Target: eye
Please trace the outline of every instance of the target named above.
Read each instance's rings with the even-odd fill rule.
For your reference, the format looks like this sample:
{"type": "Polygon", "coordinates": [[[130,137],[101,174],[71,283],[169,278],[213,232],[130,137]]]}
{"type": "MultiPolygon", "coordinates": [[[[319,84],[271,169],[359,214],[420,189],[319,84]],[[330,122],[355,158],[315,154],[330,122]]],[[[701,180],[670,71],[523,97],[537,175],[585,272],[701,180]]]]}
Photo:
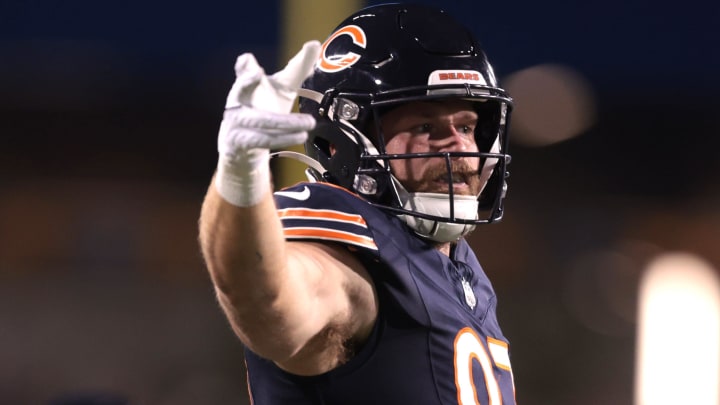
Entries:
{"type": "Polygon", "coordinates": [[[425,123],[414,126],[410,131],[414,134],[426,134],[431,132],[433,128],[433,125],[429,123],[425,123]]]}
{"type": "Polygon", "coordinates": [[[474,134],[474,130],[475,130],[474,126],[468,125],[461,125],[463,126],[458,126],[456,129],[458,132],[469,136],[473,136],[474,134]]]}
{"type": "Polygon", "coordinates": [[[474,133],[474,128],[469,125],[463,125],[458,128],[458,132],[460,132],[464,134],[468,134],[472,135],[473,131],[474,133]]]}

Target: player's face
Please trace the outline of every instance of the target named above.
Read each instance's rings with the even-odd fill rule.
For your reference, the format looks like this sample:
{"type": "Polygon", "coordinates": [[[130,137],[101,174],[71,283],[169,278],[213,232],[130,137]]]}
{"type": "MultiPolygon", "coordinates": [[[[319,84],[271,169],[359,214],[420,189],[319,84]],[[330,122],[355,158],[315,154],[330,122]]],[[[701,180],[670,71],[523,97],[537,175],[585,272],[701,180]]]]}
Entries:
{"type": "MultiPolygon", "coordinates": [[[[442,101],[425,101],[411,102],[395,108],[382,117],[382,129],[386,142],[386,153],[391,154],[402,154],[432,152],[478,152],[478,147],[475,141],[474,132],[479,117],[472,107],[472,103],[464,100],[444,100],[442,101]]],[[[450,185],[445,158],[427,158],[391,159],[391,167],[395,176],[409,192],[423,192],[448,193],[450,185]]],[[[480,159],[473,157],[455,157],[452,161],[453,193],[460,195],[479,195],[481,185],[478,173],[480,159]]]]}

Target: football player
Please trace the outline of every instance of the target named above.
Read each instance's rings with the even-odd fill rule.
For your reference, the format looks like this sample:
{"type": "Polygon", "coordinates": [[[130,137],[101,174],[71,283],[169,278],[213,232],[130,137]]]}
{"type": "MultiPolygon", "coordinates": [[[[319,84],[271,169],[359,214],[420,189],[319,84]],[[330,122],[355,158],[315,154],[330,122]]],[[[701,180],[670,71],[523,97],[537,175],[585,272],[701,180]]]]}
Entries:
{"type": "Polygon", "coordinates": [[[240,340],[244,343],[251,399],[254,404],[494,404],[515,404],[508,342],[496,321],[496,298],[490,282],[464,237],[478,225],[501,219],[509,159],[507,128],[513,101],[500,87],[481,47],[468,30],[444,12],[422,6],[393,4],[364,8],[341,22],[324,43],[309,41],[282,71],[267,76],[251,54],[240,55],[235,66],[237,79],[230,91],[218,136],[219,164],[206,196],[200,219],[200,244],[221,306],[240,340]],[[273,193],[269,166],[270,150],[303,143],[307,154],[297,154],[308,166],[308,181],[273,193]],[[294,102],[299,95],[300,113],[290,113],[294,102]]]}

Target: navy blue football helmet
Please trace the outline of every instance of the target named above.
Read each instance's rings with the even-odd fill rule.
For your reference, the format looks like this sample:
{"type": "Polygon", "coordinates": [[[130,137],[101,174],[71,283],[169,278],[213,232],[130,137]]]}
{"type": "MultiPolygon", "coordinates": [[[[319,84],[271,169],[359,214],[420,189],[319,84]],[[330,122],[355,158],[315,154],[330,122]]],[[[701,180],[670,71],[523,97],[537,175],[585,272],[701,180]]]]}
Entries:
{"type": "Polygon", "coordinates": [[[324,170],[314,171],[319,180],[332,182],[359,194],[375,205],[398,214],[420,235],[439,242],[452,241],[472,230],[476,224],[498,221],[502,216],[509,162],[507,129],[512,105],[511,97],[498,85],[492,68],[478,42],[467,28],[441,10],[418,5],[386,4],[365,8],[355,13],[339,24],[322,46],[322,53],[313,73],[303,84],[299,92],[301,112],[313,115],[317,122],[316,128],[310,132],[305,147],[306,154],[321,164],[324,170]],[[480,153],[454,152],[390,155],[385,152],[385,141],[379,125],[384,113],[398,105],[413,101],[432,100],[458,98],[473,101],[479,120],[474,136],[480,153]],[[390,165],[391,160],[436,155],[445,159],[448,167],[448,184],[453,185],[450,160],[459,156],[479,157],[482,163],[479,172],[484,185],[479,195],[468,198],[454,194],[451,185],[441,197],[428,200],[420,193],[408,193],[394,177],[390,165]]]}

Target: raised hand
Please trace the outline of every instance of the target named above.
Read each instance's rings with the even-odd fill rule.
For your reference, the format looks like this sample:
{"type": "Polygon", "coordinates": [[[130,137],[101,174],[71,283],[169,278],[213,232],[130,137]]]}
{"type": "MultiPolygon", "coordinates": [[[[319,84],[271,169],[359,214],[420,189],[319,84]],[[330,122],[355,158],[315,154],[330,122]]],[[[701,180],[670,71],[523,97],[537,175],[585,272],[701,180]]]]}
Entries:
{"type": "Polygon", "coordinates": [[[291,112],[298,88],[305,79],[312,71],[314,63],[319,58],[320,42],[311,41],[304,44],[302,48],[288,63],[285,68],[268,77],[252,53],[246,53],[238,57],[235,65],[236,79],[227,97],[226,108],[219,132],[218,143],[219,152],[224,155],[235,155],[238,151],[256,148],[275,149],[303,143],[308,135],[306,131],[314,127],[315,121],[310,115],[291,112]]]}
{"type": "Polygon", "coordinates": [[[298,88],[311,72],[320,52],[320,42],[310,41],[289,61],[285,68],[268,77],[252,53],[246,53],[239,56],[235,65],[236,79],[227,96],[225,110],[218,134],[219,163],[215,181],[217,189],[223,198],[232,204],[245,207],[257,204],[271,188],[268,162],[270,149],[277,149],[303,143],[307,137],[307,131],[315,127],[315,121],[311,115],[291,112],[298,88]]]}

